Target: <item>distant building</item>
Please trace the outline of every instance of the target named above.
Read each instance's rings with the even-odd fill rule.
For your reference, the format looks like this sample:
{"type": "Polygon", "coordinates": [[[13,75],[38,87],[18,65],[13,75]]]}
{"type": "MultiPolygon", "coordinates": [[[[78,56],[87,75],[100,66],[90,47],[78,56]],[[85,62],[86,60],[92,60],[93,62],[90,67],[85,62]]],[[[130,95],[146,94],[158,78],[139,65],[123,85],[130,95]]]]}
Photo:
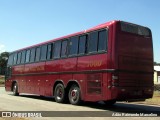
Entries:
{"type": "Polygon", "coordinates": [[[156,65],[154,65],[154,84],[160,84],[160,65],[158,64],[156,65]]]}

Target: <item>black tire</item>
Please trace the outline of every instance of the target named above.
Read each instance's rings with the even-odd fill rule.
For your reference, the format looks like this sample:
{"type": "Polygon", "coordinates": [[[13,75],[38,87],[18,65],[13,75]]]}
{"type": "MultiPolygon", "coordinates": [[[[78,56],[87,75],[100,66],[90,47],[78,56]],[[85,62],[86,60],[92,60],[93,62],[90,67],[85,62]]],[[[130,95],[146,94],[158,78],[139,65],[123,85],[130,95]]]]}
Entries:
{"type": "Polygon", "coordinates": [[[104,101],[105,105],[110,106],[114,105],[116,102],[116,100],[107,100],[109,101],[104,101]]]}
{"type": "Polygon", "coordinates": [[[70,103],[74,105],[79,105],[81,102],[81,94],[80,89],[77,85],[73,84],[69,90],[68,96],[69,100],[70,103]]]}
{"type": "Polygon", "coordinates": [[[54,92],[55,101],[59,103],[64,103],[65,101],[65,89],[63,85],[63,84],[60,83],[56,85],[54,92]]]}
{"type": "Polygon", "coordinates": [[[18,96],[19,95],[18,88],[18,84],[16,83],[14,83],[13,88],[13,94],[14,96],[18,96]]]}

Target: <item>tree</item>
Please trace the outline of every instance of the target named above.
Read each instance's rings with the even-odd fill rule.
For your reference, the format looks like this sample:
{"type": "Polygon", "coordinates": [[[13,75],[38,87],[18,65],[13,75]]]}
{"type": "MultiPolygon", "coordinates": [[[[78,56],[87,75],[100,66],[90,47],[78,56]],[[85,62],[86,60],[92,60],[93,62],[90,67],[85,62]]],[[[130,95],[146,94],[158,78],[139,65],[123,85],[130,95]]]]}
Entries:
{"type": "Polygon", "coordinates": [[[9,56],[9,52],[4,52],[0,54],[0,67],[3,68],[7,66],[7,61],[9,56]]]}
{"type": "Polygon", "coordinates": [[[155,66],[160,65],[160,63],[154,62],[154,65],[157,65],[155,66]]]}
{"type": "Polygon", "coordinates": [[[154,62],[154,65],[157,65],[157,62],[154,62]]]}

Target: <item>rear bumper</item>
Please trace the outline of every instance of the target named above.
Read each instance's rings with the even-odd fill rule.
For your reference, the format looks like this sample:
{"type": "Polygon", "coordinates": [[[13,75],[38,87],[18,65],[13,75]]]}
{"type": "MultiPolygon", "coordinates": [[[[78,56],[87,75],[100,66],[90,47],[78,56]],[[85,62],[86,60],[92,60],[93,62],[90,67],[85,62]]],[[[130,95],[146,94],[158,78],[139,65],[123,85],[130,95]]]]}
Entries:
{"type": "Polygon", "coordinates": [[[153,94],[153,88],[149,87],[138,88],[134,87],[130,88],[131,87],[120,87],[118,88],[112,88],[114,89],[112,95],[112,99],[115,99],[119,101],[140,101],[150,98],[152,98],[153,94]]]}

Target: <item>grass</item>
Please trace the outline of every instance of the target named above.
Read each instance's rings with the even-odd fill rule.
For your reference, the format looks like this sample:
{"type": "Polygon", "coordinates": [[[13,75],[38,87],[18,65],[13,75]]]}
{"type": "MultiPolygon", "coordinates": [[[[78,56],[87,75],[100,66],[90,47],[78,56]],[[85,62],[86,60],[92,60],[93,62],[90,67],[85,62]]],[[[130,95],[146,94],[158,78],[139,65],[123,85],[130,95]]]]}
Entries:
{"type": "Polygon", "coordinates": [[[1,76],[0,74],[0,84],[4,84],[5,83],[4,76],[1,76]]]}
{"type": "Polygon", "coordinates": [[[154,93],[153,97],[154,98],[148,99],[144,102],[147,104],[154,104],[158,105],[156,104],[160,105],[160,91],[154,91],[154,93]]]}

